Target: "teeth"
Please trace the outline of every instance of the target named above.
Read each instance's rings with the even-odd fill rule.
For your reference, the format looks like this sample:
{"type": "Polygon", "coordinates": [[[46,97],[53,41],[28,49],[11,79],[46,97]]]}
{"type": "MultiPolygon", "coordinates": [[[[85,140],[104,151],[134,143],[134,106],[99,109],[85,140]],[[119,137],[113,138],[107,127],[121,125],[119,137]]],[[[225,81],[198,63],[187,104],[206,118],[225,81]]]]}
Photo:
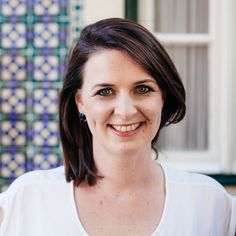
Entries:
{"type": "Polygon", "coordinates": [[[135,130],[140,124],[141,123],[135,123],[137,124],[125,125],[113,125],[112,127],[118,131],[122,132],[126,132],[135,130]]]}

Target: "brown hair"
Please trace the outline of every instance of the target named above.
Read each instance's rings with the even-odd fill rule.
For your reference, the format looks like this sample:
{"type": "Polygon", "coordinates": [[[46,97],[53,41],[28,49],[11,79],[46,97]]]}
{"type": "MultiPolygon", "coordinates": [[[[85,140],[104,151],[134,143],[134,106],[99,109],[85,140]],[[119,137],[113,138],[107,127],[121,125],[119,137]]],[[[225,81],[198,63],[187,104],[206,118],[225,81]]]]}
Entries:
{"type": "Polygon", "coordinates": [[[185,100],[185,90],[178,73],[172,61],[165,50],[155,37],[144,27],[134,22],[128,20],[117,18],[111,18],[99,21],[86,27],[82,30],[79,38],[72,49],[69,56],[68,65],[60,97],[59,106],[59,127],[64,157],[65,172],[67,181],[73,180],[76,185],[86,181],[90,186],[96,184],[97,172],[93,157],[92,142],[92,136],[90,131],[88,125],[80,120],[75,100],[75,94],[77,90],[81,88],[83,81],[83,71],[86,63],[94,52],[106,49],[117,49],[125,52],[145,70],[149,74],[154,78],[162,91],[164,95],[164,103],[160,127],[152,142],[153,149],[157,139],[161,128],[172,123],[176,123],[183,119],[186,111],[185,100]]]}

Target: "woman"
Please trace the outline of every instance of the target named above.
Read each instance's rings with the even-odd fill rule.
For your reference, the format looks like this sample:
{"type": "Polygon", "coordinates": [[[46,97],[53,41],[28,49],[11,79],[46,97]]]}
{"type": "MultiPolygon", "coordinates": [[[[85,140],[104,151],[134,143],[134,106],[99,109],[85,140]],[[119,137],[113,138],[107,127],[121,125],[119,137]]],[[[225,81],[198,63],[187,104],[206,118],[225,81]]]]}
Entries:
{"type": "Polygon", "coordinates": [[[160,131],[163,127],[181,121],[185,114],[185,90],[174,65],[164,49],[151,33],[141,26],[128,20],[113,18],[100,21],[84,28],[69,57],[68,67],[60,97],[59,112],[60,133],[64,157],[64,166],[53,170],[28,173],[17,179],[1,197],[2,214],[3,218],[0,235],[20,235],[24,236],[41,235],[150,235],[166,236],[171,235],[188,236],[220,235],[234,235],[235,227],[235,204],[232,197],[215,181],[206,176],[178,171],[153,161],[151,157],[160,131]]]}

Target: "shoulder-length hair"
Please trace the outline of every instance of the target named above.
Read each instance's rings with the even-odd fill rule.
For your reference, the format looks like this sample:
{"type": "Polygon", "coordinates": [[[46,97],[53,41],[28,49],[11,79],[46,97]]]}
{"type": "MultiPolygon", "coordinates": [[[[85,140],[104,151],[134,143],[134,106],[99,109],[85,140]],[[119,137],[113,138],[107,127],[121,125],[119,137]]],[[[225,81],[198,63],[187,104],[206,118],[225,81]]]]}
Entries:
{"type": "Polygon", "coordinates": [[[152,141],[153,149],[161,129],[162,128],[172,123],[176,123],[183,119],[186,111],[185,100],[185,91],[179,75],[172,61],[165,50],[155,37],[144,27],[134,22],[128,20],[117,18],[109,18],[89,25],[82,30],[79,38],[71,50],[69,57],[68,64],[60,97],[59,106],[59,131],[63,150],[66,180],[69,181],[73,180],[76,186],[84,182],[94,186],[98,177],[96,166],[94,162],[92,144],[92,136],[87,123],[81,121],[75,101],[75,95],[77,90],[81,88],[83,81],[83,74],[85,65],[93,53],[100,50],[113,49],[121,50],[126,53],[150,75],[154,78],[162,91],[164,98],[160,128],[152,141]]]}

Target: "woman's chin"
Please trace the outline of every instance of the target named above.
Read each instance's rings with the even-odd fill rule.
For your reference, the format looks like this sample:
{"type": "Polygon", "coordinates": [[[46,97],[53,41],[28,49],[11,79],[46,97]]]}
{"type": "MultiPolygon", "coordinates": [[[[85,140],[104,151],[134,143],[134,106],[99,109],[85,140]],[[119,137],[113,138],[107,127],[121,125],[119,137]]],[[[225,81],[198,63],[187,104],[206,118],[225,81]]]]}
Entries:
{"type": "Polygon", "coordinates": [[[147,147],[146,149],[144,145],[137,145],[137,143],[136,143],[132,145],[132,143],[119,143],[121,144],[116,144],[116,148],[114,151],[113,149],[114,155],[119,156],[124,156],[125,158],[129,158],[129,157],[138,155],[143,152],[147,153],[147,147]]]}

